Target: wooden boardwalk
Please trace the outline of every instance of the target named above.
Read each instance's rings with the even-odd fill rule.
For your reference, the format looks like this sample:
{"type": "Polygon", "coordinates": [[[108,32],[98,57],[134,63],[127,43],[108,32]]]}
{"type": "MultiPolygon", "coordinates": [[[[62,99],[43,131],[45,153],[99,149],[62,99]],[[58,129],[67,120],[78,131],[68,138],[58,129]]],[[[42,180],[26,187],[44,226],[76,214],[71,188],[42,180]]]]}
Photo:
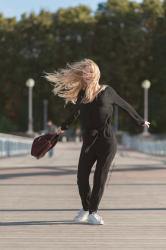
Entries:
{"type": "MultiPolygon", "coordinates": [[[[141,250],[145,249],[166,250],[166,157],[158,157],[147,155],[133,151],[129,151],[119,147],[115,159],[115,168],[109,181],[109,175],[102,199],[100,203],[98,213],[103,217],[105,224],[102,225],[75,224],[71,221],[81,206],[76,180],[77,166],[81,145],[81,143],[66,143],[58,142],[53,158],[47,156],[39,161],[30,156],[18,157],[0,160],[0,250],[36,250],[40,249],[49,250],[75,249],[118,250],[141,250]]],[[[91,186],[93,182],[94,164],[90,178],[91,186]]]]}

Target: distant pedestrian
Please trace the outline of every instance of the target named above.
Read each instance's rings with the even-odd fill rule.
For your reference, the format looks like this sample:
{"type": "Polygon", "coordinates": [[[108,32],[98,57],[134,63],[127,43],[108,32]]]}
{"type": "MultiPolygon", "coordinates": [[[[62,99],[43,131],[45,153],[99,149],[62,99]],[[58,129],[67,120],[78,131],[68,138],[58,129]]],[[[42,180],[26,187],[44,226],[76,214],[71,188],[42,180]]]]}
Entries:
{"type": "Polygon", "coordinates": [[[81,132],[80,128],[76,128],[75,132],[76,140],[77,141],[81,141],[81,132]]]}
{"type": "MultiPolygon", "coordinates": [[[[47,123],[47,132],[50,133],[55,133],[57,128],[58,127],[54,124],[53,124],[52,120],[49,120],[47,123]]],[[[52,147],[52,149],[48,151],[49,158],[50,157],[54,156],[53,155],[54,150],[52,147]]]]}

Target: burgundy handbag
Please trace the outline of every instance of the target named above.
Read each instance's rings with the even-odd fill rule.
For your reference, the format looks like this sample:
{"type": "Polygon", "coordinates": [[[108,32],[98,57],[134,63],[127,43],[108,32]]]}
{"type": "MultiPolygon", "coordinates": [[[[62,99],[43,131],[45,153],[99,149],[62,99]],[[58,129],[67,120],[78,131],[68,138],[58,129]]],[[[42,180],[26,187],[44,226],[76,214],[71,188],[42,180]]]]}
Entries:
{"type": "MultiPolygon", "coordinates": [[[[35,138],[32,144],[31,151],[31,155],[37,158],[38,159],[42,157],[51,149],[55,146],[59,139],[61,135],[61,133],[59,133],[59,134],[55,132],[56,133],[47,133],[43,135],[39,136],[35,138]]],[[[79,104],[83,98],[84,90],[81,90],[79,94],[78,101],[77,99],[77,104],[79,104]]],[[[65,121],[64,124],[69,123],[71,122],[69,117],[69,120],[65,121]]],[[[63,131],[63,123],[61,127],[63,131]]],[[[72,117],[74,117],[74,114],[72,114],[72,117]]]]}
{"type": "Polygon", "coordinates": [[[31,151],[31,155],[37,158],[38,159],[42,157],[51,149],[55,146],[60,136],[60,134],[54,133],[46,133],[46,134],[39,136],[35,138],[32,144],[31,151]]]}

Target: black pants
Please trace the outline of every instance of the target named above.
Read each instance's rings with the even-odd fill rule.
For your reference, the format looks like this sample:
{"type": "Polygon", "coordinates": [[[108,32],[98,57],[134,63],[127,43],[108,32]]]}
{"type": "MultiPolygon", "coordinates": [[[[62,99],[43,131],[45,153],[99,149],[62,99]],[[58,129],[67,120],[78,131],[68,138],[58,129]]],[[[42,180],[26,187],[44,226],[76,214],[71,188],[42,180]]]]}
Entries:
{"type": "Polygon", "coordinates": [[[77,179],[77,183],[82,204],[84,210],[89,210],[89,212],[97,212],[99,204],[103,194],[105,185],[110,167],[116,153],[117,149],[117,143],[115,135],[111,129],[109,133],[101,133],[89,151],[85,154],[85,148],[93,141],[93,136],[86,134],[82,135],[83,142],[80,154],[78,166],[77,179]],[[96,160],[96,164],[95,173],[94,171],[93,187],[92,192],[89,182],[89,177],[93,166],[96,160]]]}

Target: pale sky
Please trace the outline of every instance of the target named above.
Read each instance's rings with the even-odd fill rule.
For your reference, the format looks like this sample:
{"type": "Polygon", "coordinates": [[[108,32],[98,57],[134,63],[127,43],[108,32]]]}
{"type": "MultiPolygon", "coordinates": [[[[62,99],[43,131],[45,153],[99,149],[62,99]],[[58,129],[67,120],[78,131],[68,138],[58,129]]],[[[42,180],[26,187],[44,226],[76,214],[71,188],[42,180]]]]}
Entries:
{"type": "MultiPolygon", "coordinates": [[[[26,12],[28,14],[33,11],[37,14],[39,13],[41,9],[44,9],[49,11],[52,12],[56,11],[58,8],[63,7],[72,7],[76,6],[80,4],[84,4],[88,5],[94,12],[96,10],[98,3],[105,2],[105,0],[0,0],[0,13],[1,13],[6,17],[12,17],[16,16],[17,19],[19,19],[21,15],[22,14],[26,12]]],[[[135,0],[136,2],[140,2],[142,0],[135,0]]]]}

